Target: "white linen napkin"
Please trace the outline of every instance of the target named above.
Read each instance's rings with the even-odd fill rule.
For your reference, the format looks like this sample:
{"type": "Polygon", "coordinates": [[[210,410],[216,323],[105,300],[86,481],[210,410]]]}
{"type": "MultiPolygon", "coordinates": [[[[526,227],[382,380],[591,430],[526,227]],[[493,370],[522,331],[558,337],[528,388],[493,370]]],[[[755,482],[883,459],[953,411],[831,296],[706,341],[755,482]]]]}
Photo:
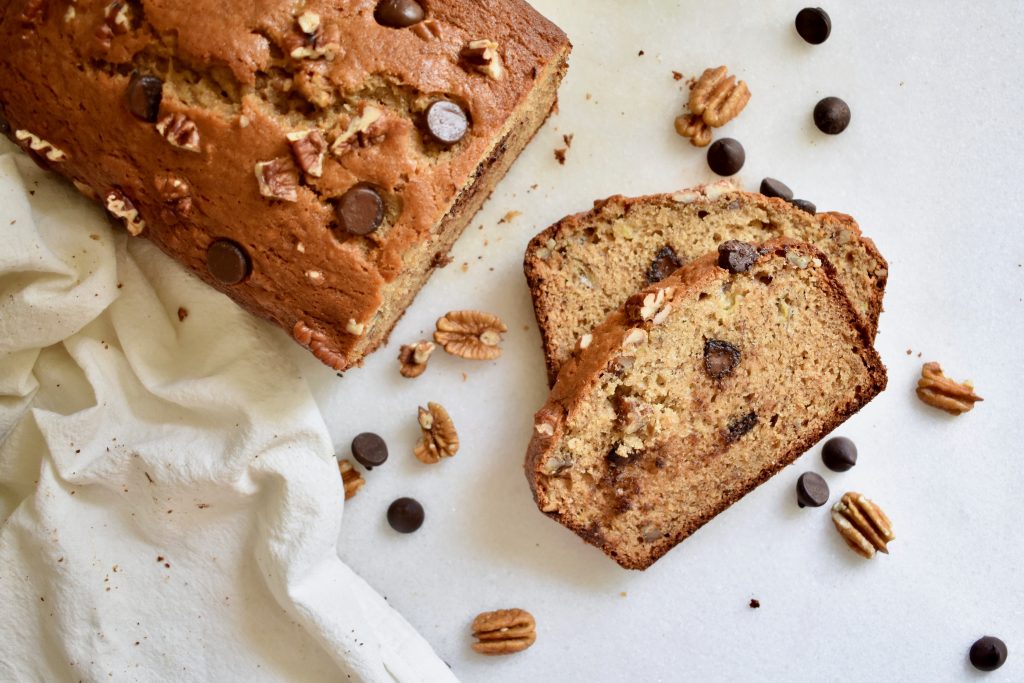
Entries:
{"type": "Polygon", "coordinates": [[[172,681],[452,681],[456,679],[413,628],[338,558],[336,547],[344,496],[328,433],[304,380],[280,349],[287,339],[190,275],[148,243],[111,228],[104,213],[0,139],[0,463],[0,671],[0,681],[121,680],[172,681]]]}

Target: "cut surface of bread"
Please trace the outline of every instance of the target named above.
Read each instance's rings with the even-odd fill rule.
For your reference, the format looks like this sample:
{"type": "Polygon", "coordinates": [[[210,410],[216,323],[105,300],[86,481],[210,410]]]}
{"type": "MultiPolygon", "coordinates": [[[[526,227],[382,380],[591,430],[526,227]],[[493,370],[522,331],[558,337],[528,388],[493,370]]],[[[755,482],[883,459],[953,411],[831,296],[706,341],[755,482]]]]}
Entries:
{"type": "Polygon", "coordinates": [[[777,240],[762,247],[760,257],[747,272],[734,273],[717,265],[718,254],[708,254],[632,297],[580,343],[561,372],[545,406],[538,412],[524,467],[539,508],[626,567],[643,570],[694,531],[793,460],[863,406],[886,386],[886,372],[823,253],[809,245],[777,240]]]}
{"type": "Polygon", "coordinates": [[[785,201],[739,190],[729,181],[675,193],[632,198],[615,196],[596,203],[591,211],[567,217],[537,235],[528,246],[524,264],[543,341],[550,383],[554,383],[558,370],[580,338],[591,330],[635,291],[670,274],[676,268],[711,251],[729,239],[758,242],[787,237],[815,245],[825,253],[836,268],[838,278],[872,339],[876,332],[889,267],[871,240],[864,238],[852,217],[837,213],[808,214],[785,201]]]}

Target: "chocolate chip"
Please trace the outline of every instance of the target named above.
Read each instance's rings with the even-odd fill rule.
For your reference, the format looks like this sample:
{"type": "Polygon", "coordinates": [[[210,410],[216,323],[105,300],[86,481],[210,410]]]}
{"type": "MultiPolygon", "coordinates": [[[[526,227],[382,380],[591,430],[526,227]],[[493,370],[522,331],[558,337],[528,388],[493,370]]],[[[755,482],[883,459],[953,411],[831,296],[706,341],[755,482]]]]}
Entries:
{"type": "Polygon", "coordinates": [[[797,499],[799,507],[821,507],[828,501],[829,495],[829,488],[827,482],[819,475],[813,472],[806,472],[799,477],[796,485],[797,499]]]}
{"type": "Polygon", "coordinates": [[[707,154],[707,162],[712,171],[721,176],[731,176],[738,172],[743,166],[745,161],[745,150],[737,140],[730,138],[723,138],[714,142],[709,148],[707,154]]]}
{"type": "Polygon", "coordinates": [[[403,497],[392,502],[387,511],[387,520],[393,529],[401,533],[412,533],[419,529],[425,520],[425,513],[421,504],[413,498],[403,497]]]}
{"type": "Polygon", "coordinates": [[[738,439],[747,433],[756,426],[758,420],[756,412],[752,411],[751,412],[739,418],[732,420],[727,427],[727,440],[731,442],[738,439]]]}
{"type": "Polygon", "coordinates": [[[727,342],[714,339],[710,339],[705,342],[704,349],[704,367],[708,375],[715,379],[720,379],[730,374],[740,362],[741,353],[738,348],[727,342]]]}
{"type": "Polygon", "coordinates": [[[855,444],[849,439],[845,437],[835,437],[825,442],[822,449],[822,460],[826,467],[833,471],[840,472],[844,472],[849,470],[856,465],[857,457],[857,450],[855,444]]]}
{"type": "Polygon", "coordinates": [[[803,211],[812,215],[816,215],[816,205],[808,200],[800,199],[793,199],[789,201],[793,206],[803,211]]]}
{"type": "Polygon", "coordinates": [[[162,90],[163,82],[160,78],[149,75],[144,75],[134,72],[131,78],[125,93],[125,104],[129,111],[139,119],[149,122],[156,122],[157,120],[162,97],[162,90]]]}
{"type": "Polygon", "coordinates": [[[251,265],[249,257],[243,248],[232,240],[223,239],[212,242],[207,251],[207,265],[210,272],[213,276],[225,284],[232,285],[238,284],[247,278],[251,270],[251,265]]]}
{"type": "Polygon", "coordinates": [[[656,254],[646,274],[647,282],[651,284],[657,283],[669,276],[677,269],[681,267],[682,263],[671,246],[665,245],[656,254]]]}
{"type": "Polygon", "coordinates": [[[837,97],[826,97],[818,102],[814,109],[813,116],[815,124],[824,134],[837,135],[843,132],[849,125],[851,118],[851,111],[846,102],[837,97]]]}
{"type": "Polygon", "coordinates": [[[424,19],[425,13],[422,6],[415,0],[381,0],[377,5],[374,14],[375,20],[381,25],[394,28],[405,28],[418,23],[424,19]]]}
{"type": "Polygon", "coordinates": [[[793,200],[793,191],[787,185],[776,179],[765,177],[760,184],[760,193],[765,196],[781,198],[788,201],[793,200]]]}
{"type": "Polygon", "coordinates": [[[439,100],[429,106],[425,117],[427,129],[431,137],[437,142],[448,147],[458,142],[466,135],[469,124],[466,114],[458,104],[447,100],[439,100]]]}
{"type": "Polygon", "coordinates": [[[384,202],[378,191],[368,184],[357,184],[344,193],[337,203],[335,209],[337,218],[342,228],[349,233],[357,235],[365,235],[373,232],[382,224],[384,216],[384,202]]]}
{"type": "Polygon", "coordinates": [[[752,609],[756,609],[761,607],[760,602],[756,598],[752,598],[749,603],[749,607],[752,609]]]}
{"type": "Polygon", "coordinates": [[[1001,667],[1005,662],[1008,656],[1007,645],[1000,639],[993,636],[985,636],[977,640],[971,647],[969,655],[972,666],[982,671],[993,671],[1001,667]]]}
{"type": "Polygon", "coordinates": [[[351,446],[352,453],[357,462],[364,466],[368,470],[372,470],[373,467],[382,465],[388,458],[388,450],[385,442],[378,434],[368,432],[357,435],[353,440],[351,446]]]}
{"type": "Polygon", "coordinates": [[[805,41],[813,45],[818,45],[824,43],[830,35],[831,29],[831,20],[827,12],[821,8],[804,8],[797,14],[795,22],[797,32],[805,41]]]}
{"type": "Polygon", "coordinates": [[[759,253],[753,245],[736,240],[729,240],[718,246],[718,266],[733,273],[742,273],[748,271],[758,259],[759,253]]]}

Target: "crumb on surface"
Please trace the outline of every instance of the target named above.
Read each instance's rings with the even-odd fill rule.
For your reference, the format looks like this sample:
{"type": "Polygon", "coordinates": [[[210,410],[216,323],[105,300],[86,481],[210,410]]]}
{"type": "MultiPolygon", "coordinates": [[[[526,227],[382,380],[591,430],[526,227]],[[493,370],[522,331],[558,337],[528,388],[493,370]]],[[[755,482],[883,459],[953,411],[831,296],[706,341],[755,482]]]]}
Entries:
{"type": "Polygon", "coordinates": [[[188,310],[183,307],[179,307],[177,311],[177,316],[179,321],[183,321],[187,318],[188,314],[188,310]]]}
{"type": "Polygon", "coordinates": [[[504,224],[510,222],[522,214],[522,212],[515,210],[510,210],[499,219],[498,224],[504,224]]]}
{"type": "Polygon", "coordinates": [[[642,48],[638,53],[638,56],[644,56],[645,52],[642,48]]]}
{"type": "Polygon", "coordinates": [[[555,150],[554,151],[554,156],[560,165],[564,165],[566,160],[566,156],[567,148],[560,148],[555,150]]]}
{"type": "Polygon", "coordinates": [[[679,81],[683,79],[683,74],[680,72],[672,70],[672,76],[675,81],[679,81]]]}
{"type": "Polygon", "coordinates": [[[756,609],[760,607],[760,603],[758,599],[753,598],[750,600],[749,607],[752,609],[756,609]]]}

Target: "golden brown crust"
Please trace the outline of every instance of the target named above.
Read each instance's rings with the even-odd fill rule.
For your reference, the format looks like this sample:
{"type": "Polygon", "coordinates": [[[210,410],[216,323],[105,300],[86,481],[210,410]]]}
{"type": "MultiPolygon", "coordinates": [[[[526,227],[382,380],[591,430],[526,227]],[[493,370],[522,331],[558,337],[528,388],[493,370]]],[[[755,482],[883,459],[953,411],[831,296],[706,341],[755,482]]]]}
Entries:
{"type": "Polygon", "coordinates": [[[45,0],[42,12],[27,19],[22,16],[29,0],[11,0],[0,17],[0,108],[12,132],[28,131],[62,151],[64,160],[34,149],[34,157],[73,180],[83,192],[103,197],[113,190],[123,195],[146,223],[142,234],[244,307],[290,330],[300,321],[315,332],[333,367],[349,367],[382,342],[440,253],[444,253],[549,111],[570,47],[565,35],[521,0],[492,5],[456,0],[428,3],[429,31],[381,27],[373,18],[375,0],[346,3],[311,0],[301,10],[318,16],[322,36],[313,45],[323,53],[297,57],[289,49],[304,38],[293,3],[227,3],[208,0],[128,2],[122,18],[107,17],[109,2],[45,0]],[[337,228],[333,203],[357,182],[380,187],[386,206],[384,226],[368,237],[350,235],[337,228]],[[460,103],[472,122],[467,137],[449,149],[439,147],[423,132],[422,109],[441,97],[460,103]],[[205,258],[208,245],[222,237],[243,245],[252,261],[252,273],[243,283],[227,287],[208,274],[205,258]],[[318,129],[330,146],[371,105],[382,114],[365,132],[325,154],[322,172],[308,149],[296,159],[288,134],[318,129]],[[158,121],[142,121],[127,110],[123,97],[134,70],[164,79],[158,121]],[[459,56],[470,40],[496,41],[504,69],[499,79],[467,66],[459,56]],[[258,164],[280,159],[285,178],[303,166],[298,187],[280,189],[276,200],[263,194],[254,172],[258,164]]]}
{"type": "MultiPolygon", "coordinates": [[[[543,512],[576,533],[587,542],[600,548],[622,566],[631,569],[645,569],[693,532],[793,461],[857,411],[886,387],[886,371],[860,318],[852,308],[842,286],[837,279],[835,269],[824,254],[812,246],[782,239],[764,245],[772,254],[781,255],[794,251],[821,260],[821,283],[829,300],[843,316],[859,343],[856,352],[863,363],[869,381],[832,413],[819,429],[802,434],[790,444],[788,449],[746,481],[738,480],[718,502],[705,508],[684,527],[675,530],[652,547],[649,554],[639,557],[623,553],[623,549],[608,541],[599,530],[578,524],[571,516],[546,499],[540,487],[545,474],[542,468],[553,455],[556,446],[565,435],[566,422],[596,388],[602,375],[619,352],[631,326],[622,307],[594,330],[591,344],[584,350],[575,352],[562,369],[545,405],[535,415],[534,429],[525,460],[525,472],[536,503],[543,512]]],[[[681,268],[668,278],[643,290],[648,293],[673,287],[676,302],[723,277],[724,271],[717,266],[717,254],[709,254],[681,268]]]]}

